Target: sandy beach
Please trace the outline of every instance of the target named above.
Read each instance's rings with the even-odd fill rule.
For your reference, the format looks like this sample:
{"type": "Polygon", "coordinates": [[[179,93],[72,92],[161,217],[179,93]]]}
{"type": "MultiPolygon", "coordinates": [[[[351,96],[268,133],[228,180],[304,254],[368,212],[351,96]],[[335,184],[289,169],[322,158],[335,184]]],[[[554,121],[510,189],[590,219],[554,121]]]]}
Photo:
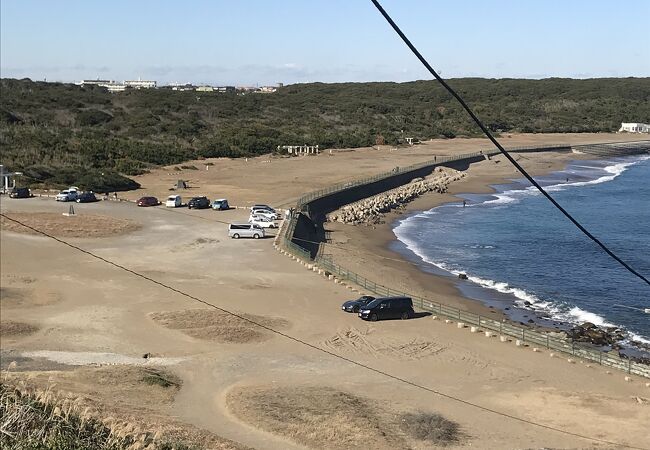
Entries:
{"type": "MultiPolygon", "coordinates": [[[[226,223],[248,219],[245,208],[225,211],[174,209],[161,207],[139,208],[130,202],[105,201],[78,205],[60,235],[87,253],[48,238],[1,225],[0,360],[4,382],[57,391],[102,415],[208,448],[233,449],[375,448],[379,449],[440,448],[413,435],[402,424],[411,413],[439,414],[459,425],[460,434],[445,449],[603,448],[650,448],[646,425],[650,422],[650,380],[529,347],[518,347],[429,317],[371,323],[341,311],[340,304],[358,294],[311,271],[273,249],[273,239],[228,239],[226,223]],[[170,381],[164,384],[147,382],[152,376],[170,381]]],[[[176,179],[189,179],[191,188],[181,194],[228,198],[235,207],[261,203],[288,207],[303,193],[344,180],[430,159],[434,155],[458,154],[488,147],[483,139],[455,139],[401,149],[362,149],[302,158],[193,161],[199,170],[159,169],[137,178],[143,189],[119,195],[132,200],[149,193],[163,199],[176,179]]],[[[386,247],[393,238],[390,223],[404,213],[428,209],[464,192],[489,192],[489,185],[517,176],[506,163],[497,158],[472,165],[463,180],[450,186],[449,194],[423,196],[376,228],[329,224],[333,247],[327,250],[345,266],[380,282],[427,295],[447,304],[497,317],[500,313],[460,295],[452,279],[426,274],[386,247]]],[[[1,198],[0,211],[30,224],[57,227],[54,217],[69,209],[50,198],[13,199],[1,198]]],[[[632,138],[625,135],[514,135],[506,140],[514,146],[571,142],[608,142],[632,138]]],[[[569,161],[584,156],[565,153],[521,154],[520,164],[537,176],[561,168],[569,161]]]]}

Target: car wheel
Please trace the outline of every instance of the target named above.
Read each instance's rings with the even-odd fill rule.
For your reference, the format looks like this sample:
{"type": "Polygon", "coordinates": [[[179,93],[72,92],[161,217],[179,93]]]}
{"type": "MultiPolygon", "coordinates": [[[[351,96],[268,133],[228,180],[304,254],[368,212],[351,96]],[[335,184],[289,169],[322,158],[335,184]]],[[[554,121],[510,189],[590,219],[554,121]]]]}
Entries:
{"type": "Polygon", "coordinates": [[[357,313],[359,312],[359,308],[358,306],[354,306],[353,309],[353,313],[357,313]]]}
{"type": "Polygon", "coordinates": [[[256,233],[256,234],[253,235],[254,240],[255,239],[259,239],[260,235],[256,233]]]}
{"type": "Polygon", "coordinates": [[[239,237],[239,234],[235,233],[234,235],[233,233],[233,238],[235,239],[239,239],[240,235],[239,237]]]}
{"type": "Polygon", "coordinates": [[[369,316],[370,321],[374,322],[378,320],[378,318],[377,314],[373,313],[369,316]]]}
{"type": "Polygon", "coordinates": [[[410,318],[410,316],[409,312],[406,312],[406,311],[401,314],[401,318],[402,320],[406,320],[410,318]]]}

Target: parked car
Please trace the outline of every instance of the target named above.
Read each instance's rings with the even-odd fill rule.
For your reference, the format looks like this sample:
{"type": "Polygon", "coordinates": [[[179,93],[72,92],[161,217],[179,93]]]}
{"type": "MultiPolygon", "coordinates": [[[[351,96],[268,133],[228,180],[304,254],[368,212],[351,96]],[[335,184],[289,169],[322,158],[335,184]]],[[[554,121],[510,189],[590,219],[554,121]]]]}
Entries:
{"type": "Polygon", "coordinates": [[[234,223],[229,225],[229,236],[234,239],[238,239],[241,237],[251,237],[255,239],[258,239],[265,236],[264,229],[258,225],[249,223],[246,224],[242,223],[234,223]]]}
{"type": "Polygon", "coordinates": [[[137,206],[146,207],[152,206],[156,206],[160,204],[159,200],[155,197],[150,196],[146,196],[141,198],[137,201],[137,206]]]}
{"type": "Polygon", "coordinates": [[[273,220],[277,220],[277,214],[270,212],[261,210],[257,210],[253,212],[252,212],[250,216],[251,217],[259,217],[267,219],[273,221],[273,220]]]}
{"type": "Polygon", "coordinates": [[[77,190],[70,188],[72,189],[67,189],[62,191],[58,194],[57,195],[55,199],[57,201],[64,201],[62,202],[74,201],[77,199],[78,195],[79,194],[77,190]]]}
{"type": "Polygon", "coordinates": [[[376,297],[365,295],[357,299],[344,302],[341,307],[342,310],[349,312],[358,313],[361,307],[365,306],[372,301],[376,299],[374,298],[376,297]]]}
{"type": "Polygon", "coordinates": [[[77,203],[83,203],[94,202],[98,201],[98,200],[93,192],[84,192],[80,194],[79,194],[76,200],[77,203]]]}
{"type": "Polygon", "coordinates": [[[230,207],[227,199],[217,199],[213,201],[212,206],[211,206],[213,210],[226,210],[230,209],[230,207]]]}
{"type": "Polygon", "coordinates": [[[169,195],[167,199],[165,205],[167,207],[178,207],[182,206],[182,199],[180,195],[169,195]]]}
{"type": "Polygon", "coordinates": [[[361,318],[365,320],[376,321],[382,319],[394,319],[399,318],[404,320],[414,317],[414,312],[411,298],[407,297],[387,297],[383,298],[378,298],[372,301],[360,309],[358,315],[361,318]]]}
{"type": "Polygon", "coordinates": [[[200,197],[193,197],[188,203],[188,208],[191,209],[205,209],[210,207],[210,202],[208,198],[204,196],[200,197]]]}
{"type": "Polygon", "coordinates": [[[280,219],[281,217],[274,209],[270,209],[265,207],[254,207],[252,208],[251,209],[251,214],[265,214],[270,216],[274,219],[280,219]]]}
{"type": "Polygon", "coordinates": [[[10,193],[10,198],[28,198],[32,197],[31,191],[27,188],[23,187],[19,188],[13,187],[10,193]]]}
{"type": "Polygon", "coordinates": [[[273,212],[276,212],[274,208],[270,207],[269,205],[263,204],[255,204],[250,208],[251,210],[252,211],[256,209],[264,209],[269,210],[273,212]]]}
{"type": "Polygon", "coordinates": [[[263,228],[276,228],[276,226],[273,220],[271,219],[266,218],[258,216],[251,215],[249,218],[248,222],[251,223],[255,224],[263,228]]]}

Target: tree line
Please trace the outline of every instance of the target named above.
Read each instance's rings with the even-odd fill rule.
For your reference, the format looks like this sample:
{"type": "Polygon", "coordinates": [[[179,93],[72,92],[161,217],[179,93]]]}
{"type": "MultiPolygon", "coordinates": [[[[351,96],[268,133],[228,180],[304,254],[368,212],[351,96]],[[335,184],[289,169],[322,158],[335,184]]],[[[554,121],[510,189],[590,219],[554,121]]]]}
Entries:
{"type": "MultiPolygon", "coordinates": [[[[278,145],[318,144],[323,148],[347,148],[373,145],[378,142],[395,145],[408,136],[423,140],[440,137],[478,136],[478,129],[449,95],[434,80],[403,83],[312,83],[286,86],[271,94],[247,94],[177,91],[167,89],[133,90],[112,94],[102,87],[2,79],[0,85],[2,100],[0,107],[0,144],[2,148],[2,163],[10,169],[23,171],[27,182],[33,185],[79,185],[99,191],[131,189],[138,185],[127,177],[140,174],[155,166],[175,164],[195,158],[251,156],[273,152],[278,145]]],[[[615,132],[623,121],[650,122],[650,78],[627,78],[578,80],[557,78],[538,80],[465,78],[448,80],[493,132],[615,132]]]]}

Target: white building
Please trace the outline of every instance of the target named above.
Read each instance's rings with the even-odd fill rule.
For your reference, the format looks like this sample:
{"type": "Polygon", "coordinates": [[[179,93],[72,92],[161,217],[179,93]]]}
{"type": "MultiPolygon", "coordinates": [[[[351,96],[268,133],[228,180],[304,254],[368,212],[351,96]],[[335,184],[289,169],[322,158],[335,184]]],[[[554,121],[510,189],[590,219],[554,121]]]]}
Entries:
{"type": "Polygon", "coordinates": [[[126,86],[138,89],[143,88],[156,88],[157,86],[157,81],[151,80],[141,80],[139,77],[138,80],[126,80],[122,83],[126,86]]]}
{"type": "Polygon", "coordinates": [[[650,133],[650,124],[640,123],[622,123],[619,132],[643,133],[650,133]]]}
{"type": "Polygon", "coordinates": [[[112,93],[125,91],[127,86],[124,84],[114,83],[102,85],[100,86],[106,87],[108,91],[112,93]]]}
{"type": "Polygon", "coordinates": [[[89,85],[93,85],[104,86],[109,84],[113,84],[115,82],[112,80],[103,80],[98,79],[94,80],[82,80],[76,84],[80,86],[89,85]]]}

